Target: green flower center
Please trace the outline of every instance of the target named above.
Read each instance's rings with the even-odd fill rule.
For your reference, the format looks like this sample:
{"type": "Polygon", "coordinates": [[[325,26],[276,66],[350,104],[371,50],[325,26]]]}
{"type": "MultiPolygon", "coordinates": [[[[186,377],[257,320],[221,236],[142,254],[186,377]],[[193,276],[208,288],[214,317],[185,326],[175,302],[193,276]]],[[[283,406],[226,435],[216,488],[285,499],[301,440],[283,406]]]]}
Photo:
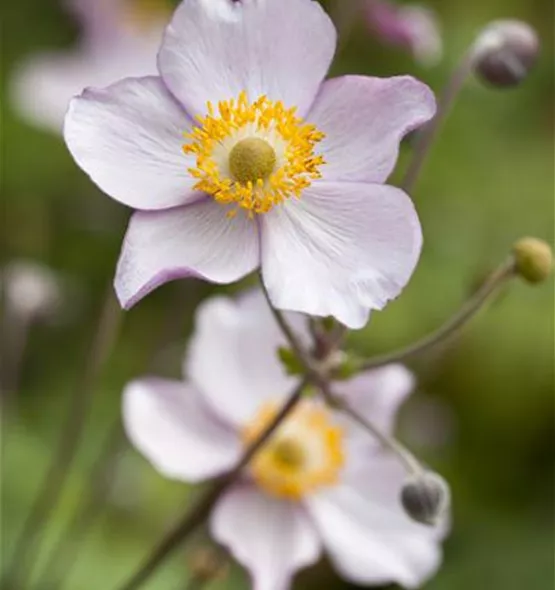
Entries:
{"type": "Polygon", "coordinates": [[[244,184],[252,183],[254,185],[260,180],[264,181],[273,173],[276,162],[276,155],[274,149],[265,140],[255,137],[249,137],[238,142],[232,149],[229,155],[229,168],[234,178],[238,181],[244,184]]]}

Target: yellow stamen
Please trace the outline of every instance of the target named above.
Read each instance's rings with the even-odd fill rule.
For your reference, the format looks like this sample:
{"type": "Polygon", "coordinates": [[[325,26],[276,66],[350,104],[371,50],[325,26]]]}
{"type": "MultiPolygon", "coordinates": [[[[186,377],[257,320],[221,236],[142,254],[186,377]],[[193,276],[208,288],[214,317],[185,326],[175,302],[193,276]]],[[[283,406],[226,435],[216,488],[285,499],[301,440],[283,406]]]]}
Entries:
{"type": "Polygon", "coordinates": [[[191,141],[183,146],[184,153],[196,155],[196,166],[188,170],[197,181],[193,189],[210,194],[221,205],[232,205],[247,210],[250,215],[265,213],[292,196],[298,198],[313,180],[321,176],[319,168],[324,164],[323,156],[315,154],[315,145],[324,138],[324,134],[295,115],[295,108],[286,109],[281,101],[271,101],[264,95],[250,103],[244,91],[238,98],[220,102],[216,108],[211,103],[207,103],[207,115],[197,117],[198,125],[186,137],[191,141]]]}
{"type": "MultiPolygon", "coordinates": [[[[329,411],[313,402],[305,401],[277,430],[266,444],[251,461],[250,470],[255,482],[266,492],[277,497],[298,500],[304,496],[322,487],[336,483],[344,461],[342,430],[335,424],[329,411]]],[[[264,405],[252,422],[243,431],[243,440],[247,445],[257,438],[274,418],[278,410],[278,406],[273,404],[264,405]]]]}

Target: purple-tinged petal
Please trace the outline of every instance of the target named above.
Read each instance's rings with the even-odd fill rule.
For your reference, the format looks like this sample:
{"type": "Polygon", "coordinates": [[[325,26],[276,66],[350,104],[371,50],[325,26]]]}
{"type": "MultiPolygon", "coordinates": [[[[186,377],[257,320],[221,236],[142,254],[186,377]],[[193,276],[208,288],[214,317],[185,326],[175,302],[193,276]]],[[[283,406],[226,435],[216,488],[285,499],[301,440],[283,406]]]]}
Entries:
{"type": "Polygon", "coordinates": [[[128,309],[157,287],[172,280],[189,277],[201,278],[214,283],[227,284],[237,281],[253,271],[259,264],[259,244],[257,224],[240,211],[233,219],[227,215],[224,207],[207,198],[191,205],[160,211],[137,211],[131,218],[116,271],[115,288],[120,302],[124,308],[128,309]]]}
{"type": "Polygon", "coordinates": [[[187,481],[196,482],[212,477],[228,470],[238,461],[241,451],[241,444],[235,433],[219,422],[204,403],[200,394],[196,389],[185,383],[156,378],[146,378],[129,383],[125,389],[123,399],[123,418],[127,434],[133,444],[154,466],[157,470],[167,477],[187,481]]]}
{"type": "Polygon", "coordinates": [[[227,547],[238,562],[248,569],[253,579],[253,590],[287,590],[296,571],[313,563],[318,559],[321,551],[320,539],[301,505],[293,502],[276,499],[260,492],[254,486],[242,485],[231,489],[219,502],[211,516],[210,529],[215,539],[227,547]]]}
{"type": "Polygon", "coordinates": [[[413,374],[404,366],[400,364],[391,364],[378,369],[363,372],[349,380],[343,381],[337,385],[337,393],[356,409],[358,413],[372,422],[381,431],[388,434],[393,434],[396,415],[401,405],[406,399],[413,389],[415,380],[413,374]]]}
{"type": "Polygon", "coordinates": [[[65,0],[64,3],[67,7],[67,10],[73,14],[79,22],[83,28],[82,35],[89,42],[96,43],[105,42],[115,38],[117,35],[122,33],[123,27],[122,0],[65,0]]]}
{"type": "Polygon", "coordinates": [[[384,584],[395,582],[406,588],[415,588],[420,586],[436,572],[441,562],[441,549],[439,542],[445,532],[445,526],[430,527],[419,524],[410,519],[402,509],[399,498],[404,472],[397,459],[389,457],[371,457],[364,455],[365,471],[333,488],[329,488],[309,498],[306,503],[332,562],[342,577],[357,584],[384,584]]]}
{"type": "Polygon", "coordinates": [[[420,225],[412,203],[405,193],[395,187],[373,184],[316,182],[297,200],[292,200],[262,216],[261,229],[263,278],[274,305],[279,308],[321,316],[333,316],[350,328],[361,328],[366,323],[370,309],[382,309],[389,299],[397,297],[412,275],[419,256],[422,239],[420,225]]]}
{"type": "Polygon", "coordinates": [[[394,169],[398,156],[400,142],[407,133],[431,119],[435,113],[435,100],[432,92],[426,85],[409,76],[402,76],[382,79],[362,76],[345,76],[326,81],[323,86],[308,116],[308,120],[327,135],[319,145],[319,151],[324,157],[326,163],[320,168],[325,180],[336,181],[383,183],[394,169]]]}
{"type": "MultiPolygon", "coordinates": [[[[203,303],[197,311],[195,331],[191,339],[186,362],[185,373],[203,393],[208,402],[221,418],[239,427],[251,420],[265,402],[279,402],[292,391],[298,380],[286,374],[277,354],[278,347],[287,345],[283,335],[276,323],[261,292],[257,290],[249,293],[236,300],[223,297],[215,297],[203,303]],[[218,369],[214,370],[215,361],[218,369]]],[[[297,333],[302,337],[307,333],[305,320],[291,313],[287,320],[292,320],[297,333]]]]}
{"type": "Polygon", "coordinates": [[[192,122],[166,89],[160,78],[154,77],[125,79],[105,89],[88,89],[71,101],[64,127],[64,136],[69,149],[78,164],[102,190],[115,199],[131,207],[146,210],[164,209],[192,202],[200,198],[201,194],[193,190],[195,180],[187,170],[195,164],[194,158],[183,153],[182,147],[185,142],[184,133],[191,130],[192,122]]]}
{"type": "Polygon", "coordinates": [[[235,2],[231,0],[184,0],[177,9],[167,30],[159,55],[159,70],[166,84],[191,114],[206,113],[206,101],[216,102],[238,97],[240,92],[246,91],[252,101],[265,94],[270,100],[281,100],[288,107],[296,106],[301,117],[307,112],[329,67],[335,50],[336,34],[332,22],[317,2],[310,0],[244,0],[235,2]]]}

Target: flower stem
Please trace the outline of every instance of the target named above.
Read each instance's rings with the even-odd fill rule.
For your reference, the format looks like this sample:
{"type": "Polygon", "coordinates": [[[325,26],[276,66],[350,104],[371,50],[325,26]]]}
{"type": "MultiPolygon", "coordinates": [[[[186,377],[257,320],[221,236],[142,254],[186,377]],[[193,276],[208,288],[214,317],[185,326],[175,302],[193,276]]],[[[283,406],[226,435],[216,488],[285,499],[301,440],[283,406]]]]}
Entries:
{"type": "Polygon", "coordinates": [[[377,368],[394,362],[405,361],[410,358],[418,355],[436,346],[455,334],[460,329],[480,310],[487,300],[509,280],[516,275],[513,256],[511,256],[499,266],[469,300],[462,306],[458,312],[443,324],[440,328],[416,342],[396,351],[372,357],[362,364],[361,370],[367,370],[377,368]]]}
{"type": "Polygon", "coordinates": [[[419,462],[410,451],[394,438],[382,432],[369,420],[363,417],[339,396],[333,394],[328,377],[316,369],[308,352],[301,346],[292,329],[283,314],[272,306],[262,280],[261,281],[262,287],[273,314],[286,337],[289,341],[293,350],[298,354],[298,358],[305,369],[307,380],[319,389],[324,399],[332,408],[345,414],[366,430],[386,448],[396,454],[409,472],[413,474],[420,474],[424,471],[419,462]]]}
{"type": "Polygon", "coordinates": [[[2,413],[4,418],[13,411],[12,406],[19,390],[29,337],[34,321],[34,317],[30,314],[25,316],[7,312],[2,336],[2,340],[5,344],[2,348],[2,382],[0,390],[0,401],[2,404],[2,413]]]}
{"type": "Polygon", "coordinates": [[[292,328],[291,328],[281,312],[274,307],[267,290],[261,273],[259,273],[259,280],[263,294],[274,318],[291,346],[292,349],[307,366],[311,364],[311,362],[307,352],[304,348],[299,339],[292,328]]]}
{"type": "Polygon", "coordinates": [[[324,396],[332,407],[350,417],[351,419],[377,439],[383,447],[396,454],[409,473],[416,475],[422,474],[424,470],[417,458],[402,444],[396,439],[380,431],[372,422],[361,415],[338,396],[333,395],[330,391],[325,391],[324,396]]]}
{"type": "Polygon", "coordinates": [[[83,429],[94,392],[94,386],[101,368],[108,357],[119,332],[121,313],[110,286],[101,310],[100,317],[83,373],[73,393],[56,450],[23,527],[12,554],[11,562],[3,579],[7,586],[23,588],[32,570],[30,564],[34,562],[33,556],[39,550],[41,538],[50,515],[57,505],[68,474],[74,461],[83,429]]]}
{"type": "Polygon", "coordinates": [[[472,59],[471,52],[467,52],[463,57],[461,61],[452,74],[438,101],[437,111],[433,119],[426,124],[416,136],[413,156],[402,182],[401,186],[408,194],[412,191],[414,187],[440,128],[450,111],[465,82],[472,70],[472,59]]]}
{"type": "Polygon", "coordinates": [[[111,489],[118,468],[119,460],[118,452],[123,448],[124,437],[119,416],[111,426],[91,469],[88,479],[87,493],[83,503],[73,515],[69,523],[48,557],[47,565],[40,575],[42,590],[61,590],[66,584],[76,563],[84,539],[95,522],[104,505],[105,500],[111,489]]]}
{"type": "Polygon", "coordinates": [[[179,523],[162,541],[154,550],[143,564],[119,590],[137,590],[146,582],[158,567],[178,546],[185,542],[208,517],[214,506],[223,494],[237,479],[242,471],[288,415],[292,412],[302,398],[302,393],[309,380],[305,379],[296,387],[270,425],[246,451],[233,470],[214,481],[212,485],[193,508],[189,508],[179,523]]]}

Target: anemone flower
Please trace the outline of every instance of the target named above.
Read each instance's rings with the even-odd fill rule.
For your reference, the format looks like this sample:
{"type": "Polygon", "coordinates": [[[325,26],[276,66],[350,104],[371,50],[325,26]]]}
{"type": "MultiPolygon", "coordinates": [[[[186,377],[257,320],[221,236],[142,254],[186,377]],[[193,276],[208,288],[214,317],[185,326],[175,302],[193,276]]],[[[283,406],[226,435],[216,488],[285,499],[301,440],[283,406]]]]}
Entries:
{"type": "MultiPolygon", "coordinates": [[[[405,474],[397,459],[385,452],[369,434],[312,397],[306,397],[282,423],[243,474],[223,495],[210,517],[210,532],[251,574],[255,590],[286,590],[296,571],[317,561],[324,550],[341,576],[354,583],[371,585],[396,582],[407,588],[417,587],[434,574],[441,561],[440,542],[445,526],[430,527],[413,522],[402,509],[399,498],[405,474]]],[[[277,358],[276,348],[285,343],[259,292],[254,292],[235,301],[218,296],[199,307],[195,331],[185,363],[186,381],[173,381],[151,377],[130,382],[124,391],[123,414],[126,431],[132,443],[164,477],[197,483],[224,473],[235,465],[244,450],[268,425],[296,383],[296,378],[286,374],[277,358]]],[[[401,365],[391,365],[336,384],[337,394],[343,396],[355,409],[387,433],[392,432],[397,409],[413,388],[413,376],[401,365]]],[[[302,334],[302,319],[295,317],[297,330],[302,334]]]]}
{"type": "Polygon", "coordinates": [[[65,140],[75,160],[106,194],[137,210],[131,218],[116,273],[115,288],[123,307],[129,308],[156,287],[173,279],[195,276],[216,283],[232,283],[260,267],[265,285],[275,307],[321,316],[331,315],[353,329],[365,325],[370,309],[381,309],[402,290],[415,268],[421,248],[421,227],[410,198],[400,189],[383,184],[394,168],[402,137],[434,116],[435,100],[428,87],[407,75],[385,79],[351,75],[324,81],[336,44],[336,29],[320,5],[312,0],[183,0],[167,28],[158,56],[159,76],[125,79],[105,89],[89,89],[71,102],[65,124],[65,140]]]}
{"type": "Polygon", "coordinates": [[[61,134],[65,115],[70,99],[89,85],[103,86],[113,83],[126,76],[141,76],[156,73],[156,55],[169,11],[166,0],[66,0],[67,10],[74,15],[81,28],[79,46],[75,49],[64,51],[54,51],[33,55],[16,70],[11,89],[13,106],[29,123],[61,134]]]}

